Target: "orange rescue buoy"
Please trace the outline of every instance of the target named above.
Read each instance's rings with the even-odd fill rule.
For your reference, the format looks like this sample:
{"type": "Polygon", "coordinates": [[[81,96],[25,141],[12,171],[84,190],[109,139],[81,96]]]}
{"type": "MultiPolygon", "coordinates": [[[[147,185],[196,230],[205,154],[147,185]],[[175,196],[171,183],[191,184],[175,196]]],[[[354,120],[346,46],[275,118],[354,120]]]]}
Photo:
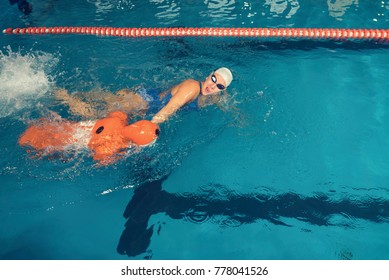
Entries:
{"type": "Polygon", "coordinates": [[[104,163],[110,163],[123,153],[131,144],[142,146],[148,145],[154,142],[160,134],[159,126],[147,120],[142,120],[129,125],[127,122],[127,114],[118,111],[112,113],[106,118],[97,121],[93,124],[87,125],[83,122],[78,123],[65,120],[57,121],[52,121],[48,119],[41,119],[36,124],[29,127],[22,135],[19,140],[19,145],[33,148],[37,153],[44,152],[49,153],[59,152],[63,152],[72,145],[76,145],[80,146],[85,145],[91,150],[94,160],[104,163]]]}

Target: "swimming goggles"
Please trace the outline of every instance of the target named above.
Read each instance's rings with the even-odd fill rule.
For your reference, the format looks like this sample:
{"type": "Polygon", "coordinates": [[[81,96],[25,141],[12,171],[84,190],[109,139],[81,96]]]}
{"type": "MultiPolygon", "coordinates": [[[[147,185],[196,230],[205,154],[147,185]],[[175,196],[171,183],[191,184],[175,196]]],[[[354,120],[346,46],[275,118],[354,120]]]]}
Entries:
{"type": "Polygon", "coordinates": [[[225,86],[221,84],[217,83],[217,79],[215,75],[213,74],[212,73],[211,78],[212,82],[215,83],[218,89],[223,90],[225,89],[225,86]]]}

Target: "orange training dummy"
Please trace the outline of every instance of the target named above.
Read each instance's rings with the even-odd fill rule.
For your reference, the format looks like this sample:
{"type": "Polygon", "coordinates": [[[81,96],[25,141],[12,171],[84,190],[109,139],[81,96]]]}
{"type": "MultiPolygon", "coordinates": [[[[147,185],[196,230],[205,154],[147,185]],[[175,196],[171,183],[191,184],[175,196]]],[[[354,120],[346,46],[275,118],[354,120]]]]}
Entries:
{"type": "Polygon", "coordinates": [[[45,153],[50,154],[58,152],[64,152],[73,146],[83,147],[88,147],[92,152],[94,160],[98,161],[104,164],[108,164],[112,162],[126,150],[132,143],[141,146],[147,145],[153,143],[159,135],[159,127],[155,124],[146,120],[139,121],[130,125],[127,124],[127,114],[118,111],[112,113],[106,118],[93,122],[82,122],[76,123],[65,120],[57,121],[51,121],[48,119],[42,119],[39,123],[28,128],[19,139],[19,145],[24,146],[31,147],[39,153],[45,153]]]}

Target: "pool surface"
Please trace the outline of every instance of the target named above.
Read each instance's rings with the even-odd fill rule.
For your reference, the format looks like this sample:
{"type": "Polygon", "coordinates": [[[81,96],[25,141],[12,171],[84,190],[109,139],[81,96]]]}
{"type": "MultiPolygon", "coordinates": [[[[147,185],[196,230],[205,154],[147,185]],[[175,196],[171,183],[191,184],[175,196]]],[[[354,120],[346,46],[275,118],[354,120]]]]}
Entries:
{"type": "MultiPolygon", "coordinates": [[[[261,259],[288,260],[389,259],[389,95],[389,43],[235,38],[130,38],[72,35],[1,35],[0,64],[0,206],[0,259],[69,259],[82,260],[151,259],[158,260],[261,259]],[[97,166],[86,150],[77,150],[63,157],[34,157],[17,144],[19,137],[31,122],[41,117],[56,116],[76,121],[81,119],[70,114],[68,108],[54,98],[53,91],[63,87],[72,92],[101,89],[113,92],[123,88],[164,90],[187,78],[202,80],[214,69],[222,66],[230,68],[234,76],[223,111],[213,105],[201,110],[183,110],[161,126],[161,134],[154,145],[132,152],[125,158],[109,166],[97,166]]],[[[26,17],[6,0],[0,3],[0,29],[35,26],[187,27],[240,27],[387,28],[389,21],[389,1],[330,0],[326,1],[279,0],[251,1],[226,0],[214,1],[135,1],[125,0],[43,1],[31,1],[34,11],[26,17]]]]}

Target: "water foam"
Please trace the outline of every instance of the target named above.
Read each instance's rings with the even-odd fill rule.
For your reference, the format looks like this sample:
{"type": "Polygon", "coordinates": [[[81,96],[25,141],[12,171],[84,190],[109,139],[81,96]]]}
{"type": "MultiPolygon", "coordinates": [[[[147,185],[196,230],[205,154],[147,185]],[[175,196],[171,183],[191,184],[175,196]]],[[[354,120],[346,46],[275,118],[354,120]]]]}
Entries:
{"type": "Polygon", "coordinates": [[[21,50],[15,52],[8,46],[3,53],[0,49],[0,118],[8,116],[22,109],[30,108],[38,103],[40,98],[48,94],[54,84],[53,71],[60,60],[53,55],[45,52],[30,52],[22,55],[21,50]]]}

